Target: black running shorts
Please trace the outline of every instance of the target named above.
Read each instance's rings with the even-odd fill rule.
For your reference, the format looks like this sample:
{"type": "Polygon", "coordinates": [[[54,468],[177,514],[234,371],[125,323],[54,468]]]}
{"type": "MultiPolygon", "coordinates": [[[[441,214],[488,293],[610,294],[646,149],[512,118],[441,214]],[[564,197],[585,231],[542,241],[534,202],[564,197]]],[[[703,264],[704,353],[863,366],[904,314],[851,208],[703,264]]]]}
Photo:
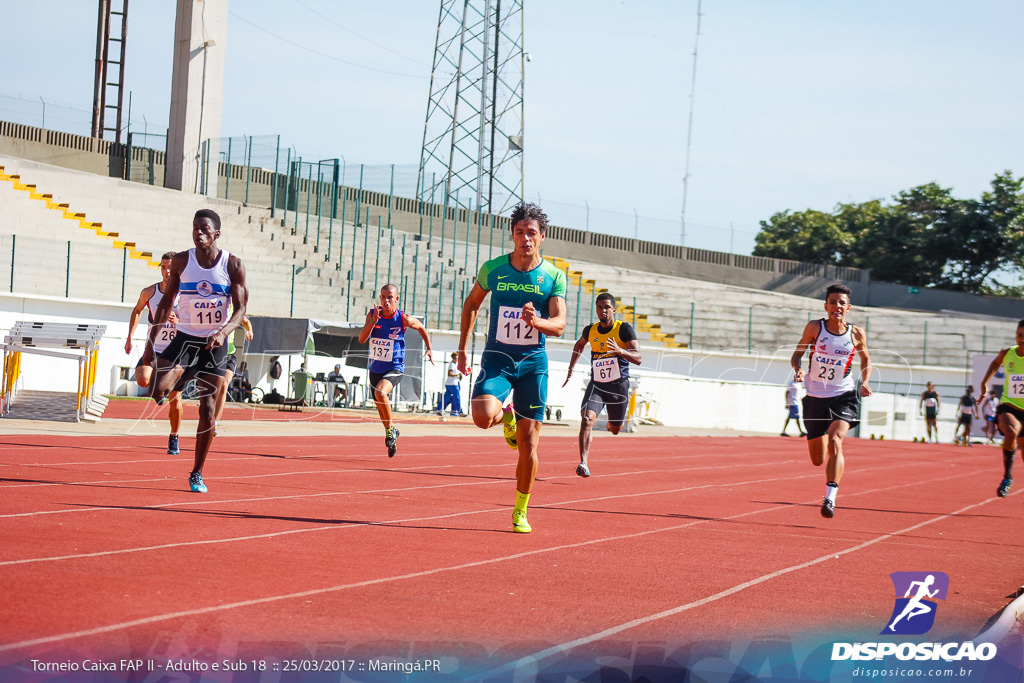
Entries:
{"type": "Polygon", "coordinates": [[[592,379],[586,388],[581,407],[581,412],[585,417],[586,411],[592,411],[599,416],[603,409],[607,408],[609,424],[620,427],[624,424],[628,410],[629,392],[629,378],[621,378],[620,380],[609,382],[594,382],[592,379]]]}
{"type": "Polygon", "coordinates": [[[804,422],[808,440],[812,440],[826,435],[832,422],[839,420],[847,422],[852,429],[859,424],[859,401],[856,391],[850,391],[835,397],[825,398],[819,398],[808,395],[803,398],[804,422]]]}
{"type": "MultiPolygon", "coordinates": [[[[995,419],[998,427],[999,417],[1002,414],[1008,414],[1016,418],[1021,425],[1024,425],[1024,411],[1010,404],[1004,403],[1000,403],[997,407],[995,419]]],[[[1007,435],[1004,434],[1000,425],[999,430],[1005,436],[1007,435]]]]}
{"type": "Polygon", "coordinates": [[[404,376],[402,372],[393,369],[382,373],[369,372],[370,389],[376,389],[381,380],[386,379],[395,387],[397,387],[404,376]]]}
{"type": "Polygon", "coordinates": [[[158,354],[159,358],[170,361],[186,370],[190,374],[209,374],[223,377],[226,365],[227,351],[226,345],[211,349],[206,349],[209,338],[192,336],[179,331],[164,351],[158,354]]]}

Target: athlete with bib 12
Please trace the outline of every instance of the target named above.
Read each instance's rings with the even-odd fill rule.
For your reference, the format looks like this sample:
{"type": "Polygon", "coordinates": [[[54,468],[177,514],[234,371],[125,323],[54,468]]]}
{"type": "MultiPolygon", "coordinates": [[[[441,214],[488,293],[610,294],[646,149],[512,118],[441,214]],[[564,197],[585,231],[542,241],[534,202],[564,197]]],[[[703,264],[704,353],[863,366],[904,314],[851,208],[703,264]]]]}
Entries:
{"type": "Polygon", "coordinates": [[[513,512],[513,532],[529,533],[532,529],[527,520],[527,507],[538,467],[539,428],[544,415],[548,377],[548,360],[545,348],[545,336],[562,336],[566,319],[566,275],[541,257],[541,247],[546,235],[547,217],[537,205],[524,203],[515,208],[511,217],[513,252],[488,261],[481,267],[476,282],[463,306],[457,368],[464,374],[470,373],[466,351],[469,334],[473,330],[478,312],[486,297],[491,294],[489,330],[478,376],[472,394],[472,416],[476,425],[484,430],[503,422],[506,442],[518,451],[516,503],[513,512]],[[514,399],[513,405],[503,409],[504,402],[511,392],[514,399]]]}
{"type": "Polygon", "coordinates": [[[816,466],[826,465],[827,490],[820,512],[823,517],[832,518],[840,480],[844,469],[843,439],[848,431],[859,424],[859,404],[856,376],[852,372],[853,355],[859,354],[861,383],[859,396],[866,397],[872,393],[868,383],[872,370],[864,330],[848,323],[845,318],[850,309],[850,290],[844,285],[837,283],[827,287],[825,304],[826,318],[808,322],[791,360],[795,382],[805,381],[806,395],[803,400],[805,425],[811,462],[816,466]],[[810,353],[809,370],[805,373],[800,364],[805,353],[810,353]]]}

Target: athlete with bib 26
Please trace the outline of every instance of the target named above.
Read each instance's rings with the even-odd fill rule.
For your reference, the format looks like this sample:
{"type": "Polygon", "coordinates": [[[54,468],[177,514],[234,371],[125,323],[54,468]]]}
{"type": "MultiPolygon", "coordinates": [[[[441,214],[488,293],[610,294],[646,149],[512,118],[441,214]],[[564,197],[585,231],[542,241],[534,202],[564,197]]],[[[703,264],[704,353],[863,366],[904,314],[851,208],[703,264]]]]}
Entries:
{"type": "Polygon", "coordinates": [[[178,300],[177,333],[169,345],[157,356],[156,375],[151,385],[151,396],[160,406],[170,391],[181,388],[183,383],[194,377],[199,388],[199,421],[196,438],[194,466],[189,476],[189,487],[192,492],[207,493],[202,472],[213,438],[217,391],[224,377],[227,353],[227,338],[240,324],[245,315],[248,296],[244,266],[238,257],[218,247],[217,240],[221,234],[221,219],[215,211],[204,209],[196,212],[192,226],[192,236],[195,247],[173,257],[164,295],[154,316],[154,325],[161,325],[168,319],[173,301],[178,300]]]}
{"type": "Polygon", "coordinates": [[[848,323],[845,318],[851,307],[849,287],[838,283],[827,287],[825,304],[826,318],[808,322],[791,360],[796,382],[805,381],[806,395],[803,400],[804,420],[811,463],[816,466],[826,465],[827,487],[820,514],[827,518],[833,517],[838,488],[844,469],[843,439],[848,431],[859,424],[859,399],[857,389],[857,376],[852,373],[853,356],[859,354],[861,383],[859,397],[868,397],[872,392],[868,383],[872,370],[864,330],[848,323]],[[806,373],[800,365],[805,352],[810,354],[810,365],[806,373]]]}
{"type": "Polygon", "coordinates": [[[478,312],[488,294],[492,294],[488,334],[479,372],[472,394],[472,415],[476,426],[486,429],[503,422],[506,442],[518,451],[516,503],[513,512],[513,532],[528,533],[532,530],[527,520],[527,507],[538,467],[539,428],[544,414],[547,392],[548,360],[545,348],[546,336],[562,336],[566,320],[566,275],[541,257],[541,247],[546,235],[547,217],[537,205],[524,203],[515,208],[511,217],[513,252],[488,261],[481,267],[476,282],[463,306],[457,368],[464,374],[469,373],[466,350],[469,334],[473,330],[478,312]],[[504,402],[512,392],[515,407],[503,408],[504,402]]]}

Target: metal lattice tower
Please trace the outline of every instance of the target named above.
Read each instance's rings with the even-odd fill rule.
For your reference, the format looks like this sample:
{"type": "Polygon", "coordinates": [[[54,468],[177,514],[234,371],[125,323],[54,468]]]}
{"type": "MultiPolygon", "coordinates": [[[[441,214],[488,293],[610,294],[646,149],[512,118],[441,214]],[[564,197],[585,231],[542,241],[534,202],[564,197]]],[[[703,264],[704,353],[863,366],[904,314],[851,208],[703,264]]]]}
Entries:
{"type": "Polygon", "coordinates": [[[441,0],[416,196],[423,200],[463,206],[499,214],[520,202],[523,196],[524,74],[523,29],[523,0],[441,0]]]}

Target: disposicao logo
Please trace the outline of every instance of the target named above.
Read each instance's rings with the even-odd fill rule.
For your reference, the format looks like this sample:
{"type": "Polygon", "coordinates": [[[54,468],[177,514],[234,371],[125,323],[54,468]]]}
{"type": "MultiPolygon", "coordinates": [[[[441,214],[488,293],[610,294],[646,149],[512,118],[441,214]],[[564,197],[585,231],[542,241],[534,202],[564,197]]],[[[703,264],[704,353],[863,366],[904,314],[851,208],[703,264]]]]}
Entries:
{"type": "Polygon", "coordinates": [[[893,613],[881,634],[919,635],[928,632],[933,626],[938,605],[937,601],[946,599],[949,583],[948,575],[942,572],[895,572],[889,575],[894,585],[896,597],[893,613]]]}
{"type": "MultiPolygon", "coordinates": [[[[945,601],[949,586],[949,576],[942,572],[895,572],[890,575],[895,591],[895,604],[892,614],[880,635],[918,635],[926,633],[933,627],[939,600],[945,601]]],[[[919,643],[903,642],[833,643],[832,661],[853,660],[881,660],[894,655],[898,660],[939,661],[988,661],[997,655],[997,647],[994,643],[960,642],[925,642],[919,643]]]]}

